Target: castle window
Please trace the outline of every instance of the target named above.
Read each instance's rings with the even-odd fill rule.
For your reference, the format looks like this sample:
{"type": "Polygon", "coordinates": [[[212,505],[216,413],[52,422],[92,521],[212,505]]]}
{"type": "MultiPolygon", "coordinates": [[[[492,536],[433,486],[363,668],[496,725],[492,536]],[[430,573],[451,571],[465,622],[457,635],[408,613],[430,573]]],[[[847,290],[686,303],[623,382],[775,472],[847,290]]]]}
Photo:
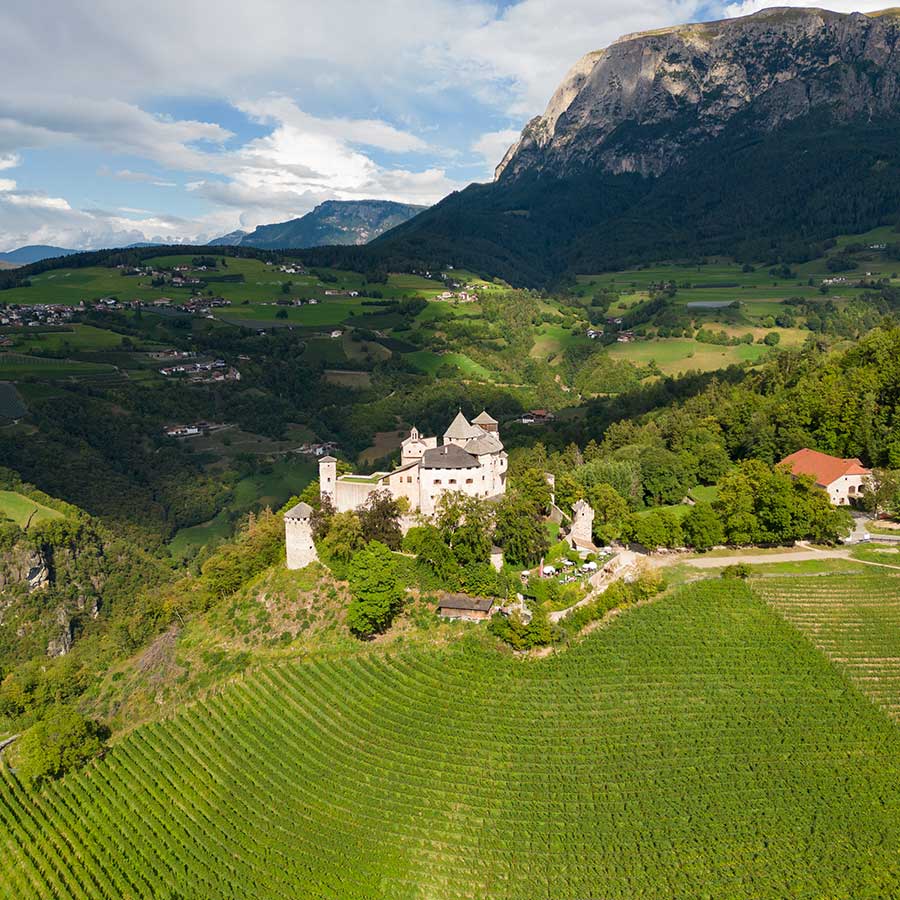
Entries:
{"type": "Polygon", "coordinates": [[[473,480],[472,478],[468,478],[465,483],[468,484],[473,484],[473,480]]]}
{"type": "Polygon", "coordinates": [[[407,483],[412,483],[413,479],[412,480],[412,476],[407,476],[407,483]]]}
{"type": "Polygon", "coordinates": [[[448,483],[451,485],[455,485],[456,483],[456,479],[449,479],[448,483]]]}
{"type": "Polygon", "coordinates": [[[442,483],[440,479],[435,479],[434,482],[435,485],[439,485],[442,483]]]}

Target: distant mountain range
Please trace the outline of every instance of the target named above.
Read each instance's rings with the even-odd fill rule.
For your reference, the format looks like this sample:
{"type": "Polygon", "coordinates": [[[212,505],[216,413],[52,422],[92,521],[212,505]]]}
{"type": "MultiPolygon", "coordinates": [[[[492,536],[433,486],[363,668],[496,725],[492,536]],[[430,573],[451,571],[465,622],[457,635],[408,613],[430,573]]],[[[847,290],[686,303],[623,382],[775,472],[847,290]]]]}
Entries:
{"type": "Polygon", "coordinates": [[[235,231],[209,242],[214,246],[249,246],[261,249],[299,249],[332,245],[360,245],[365,244],[396,226],[405,223],[427,207],[380,200],[358,201],[325,201],[304,216],[281,223],[259,226],[253,232],[235,231]]]}
{"type": "Polygon", "coordinates": [[[46,259],[55,258],[71,255],[81,251],[46,245],[29,245],[4,253],[0,253],[0,261],[16,266],[26,265],[46,259]]]}
{"type": "Polygon", "coordinates": [[[456,265],[498,275],[519,284],[544,285],[568,277],[655,261],[726,254],[748,261],[798,262],[817,254],[816,244],[834,234],[855,233],[900,221],[900,9],[868,14],[841,14],[820,9],[773,8],[745,17],[629,35],[577,61],[554,94],[544,114],[531,120],[497,167],[494,183],[469,186],[375,241],[368,249],[388,267],[456,265]]]}

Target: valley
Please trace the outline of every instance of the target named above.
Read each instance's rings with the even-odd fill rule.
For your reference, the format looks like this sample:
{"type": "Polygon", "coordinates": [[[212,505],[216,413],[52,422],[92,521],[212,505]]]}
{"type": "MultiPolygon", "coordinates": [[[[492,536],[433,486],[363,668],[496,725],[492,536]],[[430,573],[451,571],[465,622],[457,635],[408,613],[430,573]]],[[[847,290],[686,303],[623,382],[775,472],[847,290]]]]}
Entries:
{"type": "MultiPolygon", "coordinates": [[[[112,54],[105,38],[84,43],[118,72],[99,100],[83,102],[85,62],[66,69],[57,34],[86,39],[61,9],[40,42],[55,46],[72,93],[61,113],[49,91],[1,112],[0,205],[0,253],[0,900],[172,900],[652,898],[884,898],[900,896],[900,152],[900,13],[844,14],[809,8],[766,9],[735,19],[667,26],[660,11],[545,10],[521,0],[499,9],[380,9],[275,5],[246,26],[227,5],[197,20],[190,0],[179,23],[158,9],[112,54]],[[155,33],[153,77],[141,61],[140,40],[155,33]],[[612,40],[606,29],[634,21],[648,29],[612,40]],[[537,95],[551,100],[519,131],[537,95]],[[489,162],[494,181],[470,184],[489,162]]],[[[26,21],[13,12],[9,60],[25,45],[26,21]]]]}

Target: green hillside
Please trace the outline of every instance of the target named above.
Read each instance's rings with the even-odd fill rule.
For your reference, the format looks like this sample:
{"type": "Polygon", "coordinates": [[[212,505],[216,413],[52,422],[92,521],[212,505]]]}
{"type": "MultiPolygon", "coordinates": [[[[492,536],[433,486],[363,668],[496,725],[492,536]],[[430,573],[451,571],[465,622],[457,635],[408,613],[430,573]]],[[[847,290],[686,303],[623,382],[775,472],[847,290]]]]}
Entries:
{"type": "Polygon", "coordinates": [[[421,650],[283,665],[247,677],[163,723],[140,729],[119,743],[103,762],[29,797],[6,772],[0,790],[2,897],[176,898],[567,897],[889,897],[900,891],[898,816],[900,812],[900,738],[891,722],[850,685],[808,642],[742,586],[710,581],[627,614],[571,651],[545,660],[522,662],[465,642],[445,652],[421,650]]]}

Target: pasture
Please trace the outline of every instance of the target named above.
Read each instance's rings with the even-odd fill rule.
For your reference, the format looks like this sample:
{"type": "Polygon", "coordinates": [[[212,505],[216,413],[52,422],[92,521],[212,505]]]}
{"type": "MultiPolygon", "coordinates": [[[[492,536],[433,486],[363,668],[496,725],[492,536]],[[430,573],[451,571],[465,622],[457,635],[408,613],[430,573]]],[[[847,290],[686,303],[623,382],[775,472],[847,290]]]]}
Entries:
{"type": "Polygon", "coordinates": [[[537,897],[672,898],[890,897],[900,893],[900,732],[807,641],[742,584],[714,581],[682,588],[676,595],[630,611],[564,653],[541,660],[515,659],[470,639],[441,650],[411,647],[388,654],[373,648],[259,668],[163,722],[134,730],[89,770],[28,793],[5,768],[0,779],[0,818],[4,829],[1,896],[11,898],[289,898],[488,898],[532,900],[537,897]]]}
{"type": "Polygon", "coordinates": [[[769,349],[766,345],[748,344],[726,346],[702,343],[691,339],[663,338],[646,341],[613,344],[607,350],[613,359],[626,360],[640,366],[655,362],[664,375],[673,375],[691,370],[710,371],[745,362],[757,362],[769,349]]]}
{"type": "MultiPolygon", "coordinates": [[[[390,274],[386,283],[367,284],[365,277],[359,273],[334,269],[313,270],[304,275],[294,275],[280,272],[277,266],[270,266],[259,260],[228,257],[226,266],[220,266],[214,271],[188,273],[193,277],[210,279],[206,289],[237,304],[247,300],[251,304],[269,303],[284,297],[338,301],[358,298],[326,297],[325,290],[350,291],[377,290],[384,298],[431,297],[443,290],[443,284],[416,275],[390,274]],[[219,277],[241,275],[244,281],[231,282],[213,280],[219,277]]],[[[0,293],[0,298],[6,304],[55,304],[76,305],[82,300],[91,301],[111,296],[124,300],[138,299],[146,301],[167,297],[179,302],[190,298],[191,289],[169,285],[153,286],[148,276],[125,276],[116,268],[86,267],[79,269],[60,269],[31,276],[32,287],[11,289],[0,293]]],[[[197,253],[147,260],[146,264],[167,268],[189,265],[197,253]]],[[[208,254],[221,260],[221,254],[208,254]]]]}
{"type": "Polygon", "coordinates": [[[43,332],[39,329],[30,329],[13,335],[15,349],[24,353],[40,350],[56,353],[88,352],[120,349],[123,336],[111,331],[85,324],[72,324],[67,330],[43,332]]]}
{"type": "Polygon", "coordinates": [[[14,522],[20,527],[24,527],[29,524],[36,525],[49,520],[63,517],[62,513],[46,506],[18,492],[7,490],[0,490],[0,521],[8,519],[14,522]]]}
{"type": "Polygon", "coordinates": [[[493,380],[494,376],[490,370],[473,360],[467,355],[459,353],[438,353],[427,350],[422,350],[403,354],[404,358],[417,368],[427,374],[434,375],[442,366],[447,365],[458,368],[464,376],[486,381],[493,380]]]}
{"type": "Polygon", "coordinates": [[[16,381],[30,376],[44,378],[80,377],[115,373],[115,367],[107,364],[84,362],[74,360],[40,357],[14,352],[1,352],[0,357],[0,380],[16,381]]]}

